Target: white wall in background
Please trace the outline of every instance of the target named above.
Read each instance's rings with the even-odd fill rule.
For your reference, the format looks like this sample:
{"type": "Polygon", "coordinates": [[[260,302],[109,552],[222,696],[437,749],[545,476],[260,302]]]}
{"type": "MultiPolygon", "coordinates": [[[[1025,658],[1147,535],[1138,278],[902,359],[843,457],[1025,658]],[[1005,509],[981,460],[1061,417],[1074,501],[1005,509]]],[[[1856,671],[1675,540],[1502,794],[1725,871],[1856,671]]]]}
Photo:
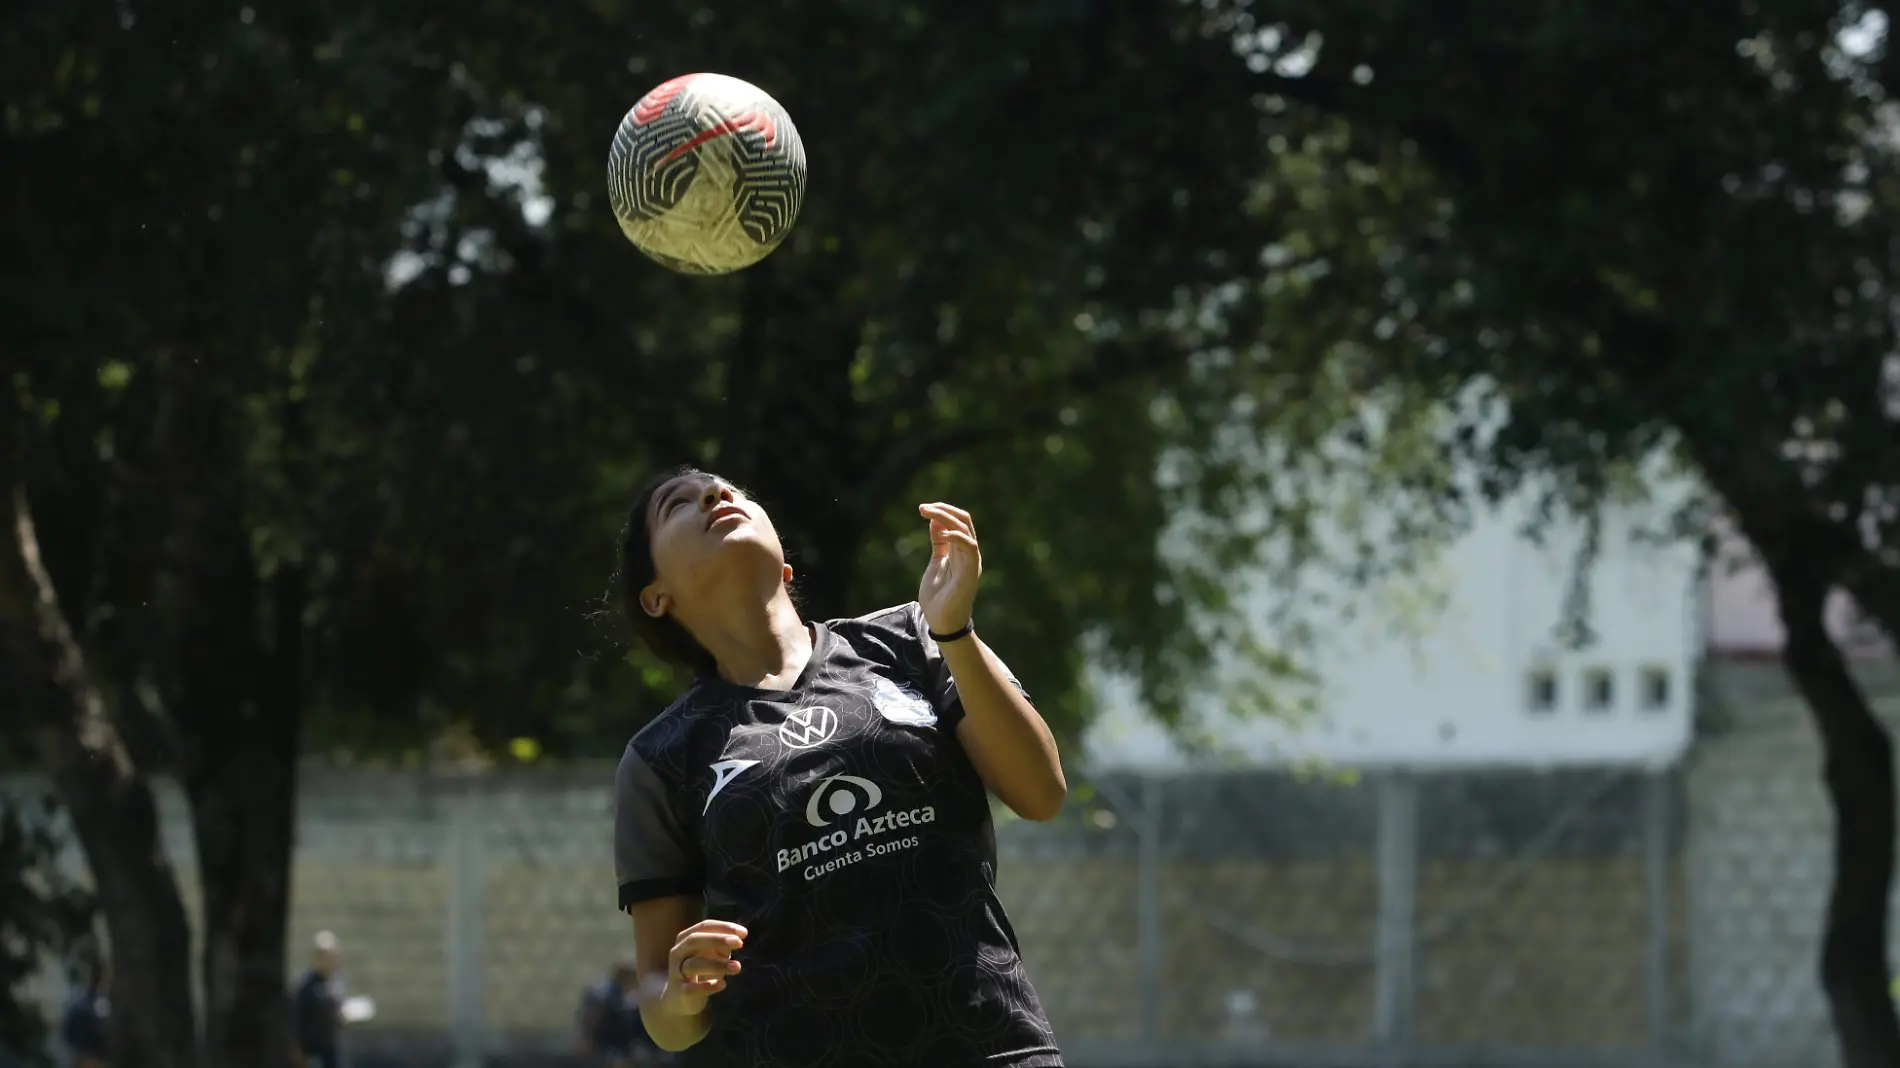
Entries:
{"type": "Polygon", "coordinates": [[[1613,509],[1605,515],[1600,557],[1589,577],[1596,644],[1568,652],[1554,639],[1583,527],[1559,520],[1537,545],[1522,534],[1529,506],[1520,502],[1485,516],[1414,579],[1358,591],[1333,583],[1330,593],[1359,607],[1353,620],[1332,609],[1307,612],[1320,637],[1309,661],[1319,681],[1311,694],[1316,711],[1295,721],[1245,714],[1223,690],[1237,668],[1210,682],[1189,734],[1213,747],[1190,756],[1170,733],[1147,718],[1126,680],[1100,679],[1103,714],[1085,740],[1091,768],[1164,768],[1213,758],[1248,765],[1284,765],[1318,760],[1348,766],[1462,767],[1591,764],[1663,765],[1674,761],[1689,744],[1694,670],[1701,652],[1702,593],[1696,549],[1688,544],[1661,545],[1641,533],[1661,529],[1667,504],[1613,509]],[[1422,611],[1407,588],[1421,585],[1441,598],[1422,611]]]}

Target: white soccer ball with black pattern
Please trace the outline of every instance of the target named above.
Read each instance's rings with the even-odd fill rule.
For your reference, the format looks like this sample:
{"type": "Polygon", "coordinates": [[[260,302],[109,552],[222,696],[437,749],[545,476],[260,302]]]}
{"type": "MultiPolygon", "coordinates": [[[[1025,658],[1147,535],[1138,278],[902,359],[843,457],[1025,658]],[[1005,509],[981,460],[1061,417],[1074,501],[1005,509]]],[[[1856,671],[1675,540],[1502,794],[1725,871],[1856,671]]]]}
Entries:
{"type": "Polygon", "coordinates": [[[673,78],[652,89],[625,116],[612,143],[608,162],[610,203],[623,232],[640,251],[671,270],[696,275],[725,274],[751,266],[770,254],[784,239],[800,213],[806,182],[806,159],[802,141],[786,110],[766,92],[747,82],[720,74],[700,73],[673,78]]]}

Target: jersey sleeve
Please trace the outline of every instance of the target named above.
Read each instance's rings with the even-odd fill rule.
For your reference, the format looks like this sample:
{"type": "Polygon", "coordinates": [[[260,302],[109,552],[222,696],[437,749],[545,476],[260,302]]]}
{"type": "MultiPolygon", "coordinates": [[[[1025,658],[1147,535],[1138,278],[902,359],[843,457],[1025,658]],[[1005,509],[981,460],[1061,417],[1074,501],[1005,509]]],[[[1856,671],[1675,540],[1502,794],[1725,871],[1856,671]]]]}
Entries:
{"type": "MultiPolygon", "coordinates": [[[[920,680],[927,688],[927,695],[936,712],[940,729],[953,732],[963,717],[964,711],[954,678],[936,642],[929,637],[929,629],[920,605],[913,601],[904,607],[902,614],[905,641],[914,651],[920,680]]],[[[1027,697],[1028,693],[1008,665],[1003,663],[1004,673],[1009,682],[1027,697]]],[[[1002,664],[1001,658],[991,649],[991,654],[1002,664]]]]}
{"type": "Polygon", "coordinates": [[[698,893],[703,890],[703,871],[690,844],[671,792],[645,758],[630,744],[617,769],[615,785],[614,851],[620,909],[628,910],[638,902],[666,896],[698,893]]]}

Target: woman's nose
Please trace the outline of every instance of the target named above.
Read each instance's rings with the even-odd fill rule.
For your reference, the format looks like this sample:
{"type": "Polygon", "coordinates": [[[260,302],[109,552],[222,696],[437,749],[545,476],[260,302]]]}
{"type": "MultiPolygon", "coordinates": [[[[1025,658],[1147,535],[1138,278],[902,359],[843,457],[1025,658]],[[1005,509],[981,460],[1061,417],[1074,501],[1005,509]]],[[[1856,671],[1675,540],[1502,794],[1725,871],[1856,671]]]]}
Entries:
{"type": "Polygon", "coordinates": [[[734,498],[731,488],[721,483],[715,483],[708,487],[702,496],[702,510],[710,510],[724,504],[732,502],[734,498]]]}

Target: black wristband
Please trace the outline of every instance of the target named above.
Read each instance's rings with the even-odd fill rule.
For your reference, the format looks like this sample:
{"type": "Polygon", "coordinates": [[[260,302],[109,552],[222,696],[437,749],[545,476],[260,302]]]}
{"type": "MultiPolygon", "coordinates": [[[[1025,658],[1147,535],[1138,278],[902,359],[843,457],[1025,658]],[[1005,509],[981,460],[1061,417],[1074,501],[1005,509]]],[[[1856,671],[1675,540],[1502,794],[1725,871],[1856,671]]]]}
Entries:
{"type": "Polygon", "coordinates": [[[927,625],[927,634],[934,642],[940,645],[950,643],[964,638],[974,633],[974,623],[973,619],[962,628],[948,635],[941,635],[929,630],[927,625]]]}

